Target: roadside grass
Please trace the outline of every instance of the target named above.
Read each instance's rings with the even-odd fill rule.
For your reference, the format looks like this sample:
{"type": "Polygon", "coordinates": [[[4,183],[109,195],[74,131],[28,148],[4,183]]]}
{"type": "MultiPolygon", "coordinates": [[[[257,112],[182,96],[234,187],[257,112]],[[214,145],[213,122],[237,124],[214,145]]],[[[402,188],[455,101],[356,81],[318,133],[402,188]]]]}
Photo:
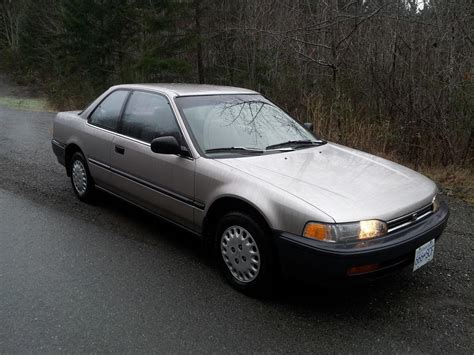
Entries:
{"type": "Polygon", "coordinates": [[[442,189],[444,194],[448,196],[455,196],[465,201],[471,205],[474,205],[474,172],[472,169],[460,168],[449,166],[445,167],[423,167],[418,170],[438,183],[442,189]]]}
{"type": "Polygon", "coordinates": [[[5,97],[0,97],[0,106],[5,106],[10,108],[19,110],[38,111],[53,111],[49,104],[47,100],[42,98],[23,98],[11,97],[7,96],[5,97]]]}
{"type": "Polygon", "coordinates": [[[440,126],[409,126],[413,122],[407,117],[403,120],[384,117],[364,106],[358,106],[347,98],[343,98],[336,103],[328,106],[326,98],[322,95],[315,95],[306,97],[300,115],[300,119],[305,122],[313,122],[315,130],[324,139],[367,152],[396,162],[424,174],[439,184],[443,194],[460,198],[474,206],[474,158],[472,154],[472,121],[452,119],[448,127],[440,126]],[[438,136],[447,136],[446,142],[440,140],[438,136]]]}
{"type": "Polygon", "coordinates": [[[371,152],[375,155],[398,163],[416,171],[428,177],[437,183],[443,195],[455,197],[461,199],[469,204],[474,206],[474,170],[471,168],[467,168],[454,165],[449,165],[445,166],[439,165],[432,166],[428,165],[416,165],[405,161],[394,155],[386,154],[378,152],[371,152]]]}

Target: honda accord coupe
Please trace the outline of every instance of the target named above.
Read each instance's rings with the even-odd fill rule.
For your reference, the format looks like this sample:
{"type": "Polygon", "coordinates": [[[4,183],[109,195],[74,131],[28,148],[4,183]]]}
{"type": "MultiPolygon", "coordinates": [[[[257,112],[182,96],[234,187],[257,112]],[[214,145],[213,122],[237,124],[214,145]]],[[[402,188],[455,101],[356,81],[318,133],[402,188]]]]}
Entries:
{"type": "Polygon", "coordinates": [[[73,190],[80,200],[89,201],[98,188],[149,211],[202,237],[207,245],[212,245],[223,273],[233,286],[246,293],[259,294],[267,292],[285,275],[311,280],[374,277],[411,264],[414,271],[433,259],[436,241],[447,223],[448,209],[445,202],[440,201],[435,183],[415,171],[378,157],[324,140],[313,133],[309,124],[301,124],[261,94],[247,89],[219,86],[184,84],[139,84],[112,86],[83,111],[61,112],[55,117],[52,142],[53,151],[71,179],[73,190]]]}

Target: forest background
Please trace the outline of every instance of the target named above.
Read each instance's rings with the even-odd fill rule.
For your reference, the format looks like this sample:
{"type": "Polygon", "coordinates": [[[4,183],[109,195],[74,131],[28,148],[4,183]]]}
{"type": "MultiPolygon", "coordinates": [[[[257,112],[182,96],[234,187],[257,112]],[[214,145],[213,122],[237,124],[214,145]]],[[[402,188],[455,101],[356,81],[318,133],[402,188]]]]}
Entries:
{"type": "Polygon", "coordinates": [[[304,122],[314,122],[316,134],[323,138],[392,159],[428,174],[442,184],[449,192],[474,202],[473,148],[474,132],[474,2],[469,0],[144,0],[0,0],[0,69],[20,83],[37,88],[55,110],[80,109],[110,86],[119,83],[152,82],[190,82],[239,86],[257,90],[284,108],[294,117],[304,122]]]}

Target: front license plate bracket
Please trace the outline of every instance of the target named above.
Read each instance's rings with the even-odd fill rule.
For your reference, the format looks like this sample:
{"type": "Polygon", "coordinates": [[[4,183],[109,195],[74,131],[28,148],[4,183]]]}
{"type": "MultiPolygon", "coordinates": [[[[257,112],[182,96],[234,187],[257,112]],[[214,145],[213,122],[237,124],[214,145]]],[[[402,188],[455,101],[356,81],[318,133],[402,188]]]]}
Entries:
{"type": "Polygon", "coordinates": [[[435,239],[433,239],[416,249],[414,261],[413,271],[417,270],[432,260],[434,256],[435,246],[435,239]]]}

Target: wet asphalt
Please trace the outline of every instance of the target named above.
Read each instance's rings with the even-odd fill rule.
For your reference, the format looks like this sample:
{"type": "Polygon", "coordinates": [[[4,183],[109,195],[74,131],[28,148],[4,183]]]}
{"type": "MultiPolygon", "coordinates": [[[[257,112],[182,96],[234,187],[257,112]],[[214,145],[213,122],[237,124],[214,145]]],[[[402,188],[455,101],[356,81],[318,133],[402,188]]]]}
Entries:
{"type": "MultiPolygon", "coordinates": [[[[53,113],[22,111],[0,106],[0,353],[113,352],[222,353],[273,352],[318,353],[474,353],[474,293],[473,289],[474,251],[474,208],[459,200],[448,198],[451,216],[448,228],[437,244],[434,261],[414,273],[408,268],[397,274],[370,284],[348,287],[309,286],[286,281],[279,293],[269,300],[248,298],[229,287],[201,248],[199,240],[188,233],[115,198],[102,194],[94,205],[83,204],[75,198],[63,167],[56,162],[50,144],[53,113]]],[[[0,95],[26,95],[21,89],[8,85],[0,76],[0,95]]]]}

